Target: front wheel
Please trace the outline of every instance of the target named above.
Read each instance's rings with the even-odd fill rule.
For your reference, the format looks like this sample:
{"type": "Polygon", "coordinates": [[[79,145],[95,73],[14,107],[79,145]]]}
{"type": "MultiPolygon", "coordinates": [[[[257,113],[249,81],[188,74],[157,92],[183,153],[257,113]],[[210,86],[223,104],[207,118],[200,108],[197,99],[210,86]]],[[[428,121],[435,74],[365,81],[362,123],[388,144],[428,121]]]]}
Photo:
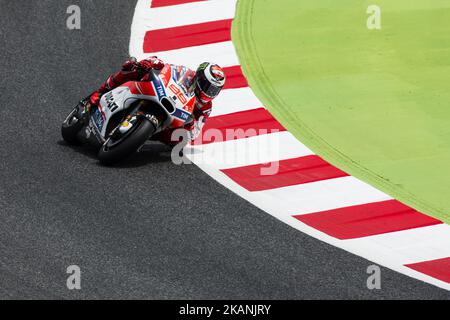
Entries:
{"type": "Polygon", "coordinates": [[[61,133],[64,140],[68,143],[72,145],[79,145],[80,143],[78,138],[78,134],[84,126],[83,122],[81,119],[79,105],[72,110],[72,111],[67,117],[63,123],[61,129],[61,133]]]}
{"type": "Polygon", "coordinates": [[[98,153],[98,157],[101,163],[107,165],[112,165],[117,163],[132,155],[134,153],[153,135],[156,130],[154,124],[145,118],[143,118],[124,134],[112,134],[110,138],[105,142],[98,153]]]}

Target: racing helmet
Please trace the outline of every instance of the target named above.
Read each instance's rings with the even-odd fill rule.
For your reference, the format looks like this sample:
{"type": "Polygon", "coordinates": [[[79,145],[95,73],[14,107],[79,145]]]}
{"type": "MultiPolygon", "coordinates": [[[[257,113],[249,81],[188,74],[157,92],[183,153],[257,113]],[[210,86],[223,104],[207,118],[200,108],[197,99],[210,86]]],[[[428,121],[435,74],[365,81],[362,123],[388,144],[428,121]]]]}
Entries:
{"type": "Polygon", "coordinates": [[[220,92],[225,84],[226,78],[224,70],[218,65],[212,63],[206,62],[201,64],[198,68],[196,72],[195,83],[195,93],[198,99],[199,99],[204,103],[206,103],[217,97],[220,92]]]}

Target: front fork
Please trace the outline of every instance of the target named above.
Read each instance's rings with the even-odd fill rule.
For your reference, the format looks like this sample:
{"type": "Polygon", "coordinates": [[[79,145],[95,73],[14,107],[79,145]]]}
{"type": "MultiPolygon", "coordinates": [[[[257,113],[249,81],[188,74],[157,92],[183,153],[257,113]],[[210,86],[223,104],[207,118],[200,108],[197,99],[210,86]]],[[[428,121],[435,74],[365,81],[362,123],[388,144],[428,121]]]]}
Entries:
{"type": "Polygon", "coordinates": [[[136,125],[145,118],[153,124],[156,129],[160,126],[161,122],[156,116],[149,114],[144,111],[144,107],[142,103],[139,103],[121,122],[116,128],[112,130],[109,136],[113,138],[113,139],[117,139],[124,135],[136,125]]]}
{"type": "Polygon", "coordinates": [[[90,95],[80,101],[77,106],[77,113],[76,117],[83,125],[83,132],[80,138],[84,139],[85,143],[90,143],[101,146],[104,140],[92,127],[91,122],[90,124],[91,118],[97,107],[91,105],[90,100],[90,95]]]}
{"type": "Polygon", "coordinates": [[[90,103],[89,98],[90,97],[88,97],[81,100],[78,105],[78,114],[77,118],[81,121],[82,121],[84,125],[87,125],[89,122],[90,115],[93,108],[90,103]]]}

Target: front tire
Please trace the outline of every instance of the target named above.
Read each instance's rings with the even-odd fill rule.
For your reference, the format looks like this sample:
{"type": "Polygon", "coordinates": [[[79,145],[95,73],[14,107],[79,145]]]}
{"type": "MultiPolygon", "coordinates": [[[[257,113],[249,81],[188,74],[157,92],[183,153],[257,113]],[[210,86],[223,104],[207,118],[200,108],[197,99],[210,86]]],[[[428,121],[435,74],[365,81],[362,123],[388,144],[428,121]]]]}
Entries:
{"type": "Polygon", "coordinates": [[[78,134],[84,126],[80,114],[79,108],[77,105],[72,111],[65,120],[62,125],[61,129],[61,133],[63,138],[68,144],[73,145],[80,145],[81,143],[78,138],[78,134]]]}
{"type": "Polygon", "coordinates": [[[107,140],[102,146],[98,154],[98,157],[101,163],[105,165],[113,165],[121,161],[135,153],[154,133],[156,129],[153,123],[148,120],[143,118],[128,132],[118,139],[113,138],[114,135],[107,140]]]}

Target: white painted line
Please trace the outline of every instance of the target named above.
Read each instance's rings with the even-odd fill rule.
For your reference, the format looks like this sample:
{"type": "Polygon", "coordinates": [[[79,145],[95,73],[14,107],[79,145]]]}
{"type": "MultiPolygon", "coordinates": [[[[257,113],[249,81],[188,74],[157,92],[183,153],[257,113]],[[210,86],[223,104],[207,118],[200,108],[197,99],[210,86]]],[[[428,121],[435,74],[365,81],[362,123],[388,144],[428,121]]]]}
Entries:
{"type": "Polygon", "coordinates": [[[213,110],[211,116],[218,116],[241,111],[245,111],[258,108],[263,108],[263,105],[259,99],[255,96],[253,92],[248,86],[244,88],[232,89],[227,89],[222,91],[218,97],[214,101],[213,110]]]}
{"type": "Polygon", "coordinates": [[[213,0],[209,1],[195,2],[171,6],[162,7],[150,9],[149,1],[140,1],[138,5],[140,8],[139,17],[143,23],[142,26],[146,31],[170,28],[195,24],[222,20],[233,19],[235,15],[236,0],[213,0]]]}
{"type": "Polygon", "coordinates": [[[139,59],[150,56],[155,55],[162,59],[165,62],[177,65],[183,65],[195,70],[202,63],[206,61],[211,61],[218,64],[222,67],[227,67],[239,65],[239,62],[233,43],[230,41],[225,42],[185,48],[148,54],[145,55],[139,59]]]}
{"type": "MultiPolygon", "coordinates": [[[[382,248],[370,246],[366,246],[365,243],[358,240],[340,240],[330,236],[305,224],[296,219],[292,216],[279,211],[277,206],[268,206],[264,200],[259,199],[255,199],[254,194],[241,187],[217,169],[211,166],[199,164],[200,168],[214,179],[238,195],[279,220],[302,232],[336,247],[345,250],[377,264],[417,279],[434,285],[443,289],[450,290],[450,284],[403,266],[409,262],[402,261],[402,257],[397,256],[395,252],[387,245],[382,248]]],[[[430,243],[434,242],[436,234],[430,236],[430,243]]],[[[449,232],[447,224],[442,233],[449,232]]],[[[392,234],[398,234],[410,231],[401,231],[392,234]]],[[[390,200],[388,198],[377,201],[390,200]]],[[[421,262],[422,260],[412,262],[421,262]]],[[[374,237],[367,237],[369,239],[374,237]]]]}
{"type": "Polygon", "coordinates": [[[185,149],[185,153],[190,154],[190,158],[197,164],[204,164],[209,165],[217,169],[225,169],[253,165],[271,162],[305,156],[314,154],[311,150],[299,142],[293,135],[288,132],[278,132],[275,133],[257,136],[244,139],[233,140],[222,142],[189,147],[185,149]]]}
{"type": "Polygon", "coordinates": [[[407,264],[450,257],[450,226],[445,224],[440,224],[431,226],[412,229],[400,232],[396,232],[349,240],[345,240],[350,245],[354,246],[354,250],[362,251],[375,252],[379,255],[385,255],[384,259],[389,259],[390,256],[395,256],[397,260],[403,264],[407,264]]]}
{"type": "Polygon", "coordinates": [[[282,214],[289,215],[298,215],[318,212],[362,204],[387,200],[392,198],[365,183],[353,177],[345,177],[304,184],[252,193],[252,198],[270,211],[276,211],[282,214]]]}
{"type": "Polygon", "coordinates": [[[144,0],[139,0],[135,9],[134,15],[131,28],[131,33],[129,49],[130,55],[135,57],[139,60],[142,60],[144,58],[143,47],[145,35],[147,31],[146,24],[146,16],[150,13],[147,11],[153,11],[150,8],[151,2],[144,0]]]}

